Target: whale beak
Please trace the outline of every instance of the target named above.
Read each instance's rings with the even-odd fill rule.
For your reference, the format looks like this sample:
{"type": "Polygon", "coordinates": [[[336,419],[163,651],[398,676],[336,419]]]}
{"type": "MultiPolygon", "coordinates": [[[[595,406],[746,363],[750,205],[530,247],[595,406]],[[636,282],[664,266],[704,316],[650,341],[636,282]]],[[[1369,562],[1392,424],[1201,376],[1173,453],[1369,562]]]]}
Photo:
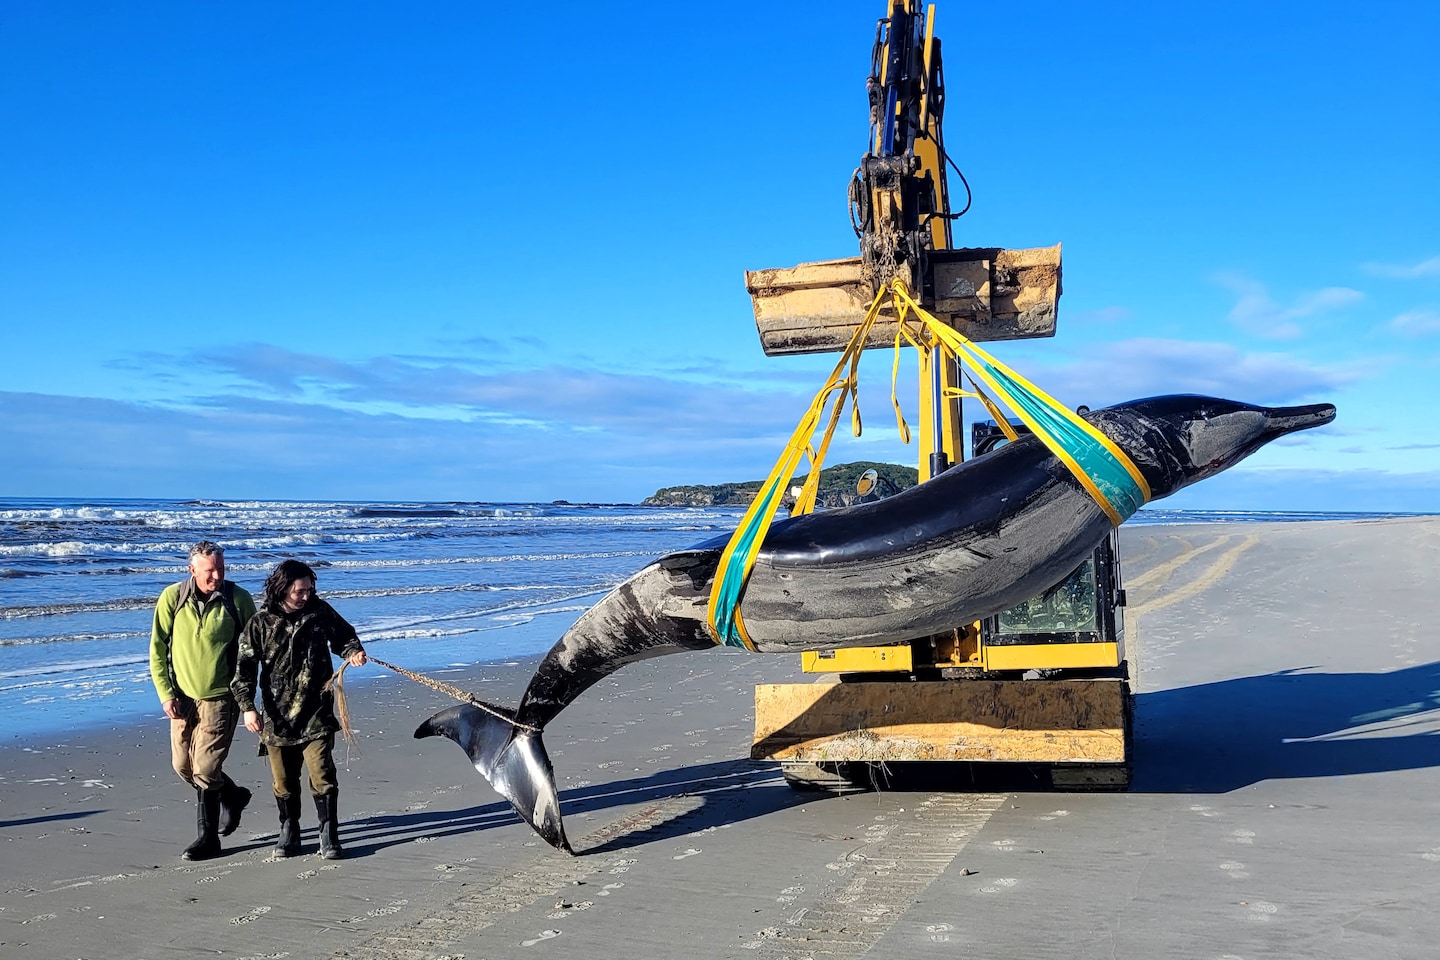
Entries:
{"type": "Polygon", "coordinates": [[[1336,407],[1332,404],[1322,403],[1318,404],[1271,408],[1265,408],[1266,422],[1265,432],[1267,440],[1298,431],[1328,424],[1336,418],[1336,407]]]}

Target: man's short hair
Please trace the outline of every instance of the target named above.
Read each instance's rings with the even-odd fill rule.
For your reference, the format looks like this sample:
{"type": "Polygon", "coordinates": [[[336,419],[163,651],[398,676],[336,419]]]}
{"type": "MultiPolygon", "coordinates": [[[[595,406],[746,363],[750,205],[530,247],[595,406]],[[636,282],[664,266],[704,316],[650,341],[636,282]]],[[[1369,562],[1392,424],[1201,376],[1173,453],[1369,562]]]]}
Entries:
{"type": "Polygon", "coordinates": [[[223,547],[209,540],[201,540],[190,547],[188,554],[188,558],[191,562],[196,558],[202,556],[212,556],[223,559],[224,551],[223,547]]]}

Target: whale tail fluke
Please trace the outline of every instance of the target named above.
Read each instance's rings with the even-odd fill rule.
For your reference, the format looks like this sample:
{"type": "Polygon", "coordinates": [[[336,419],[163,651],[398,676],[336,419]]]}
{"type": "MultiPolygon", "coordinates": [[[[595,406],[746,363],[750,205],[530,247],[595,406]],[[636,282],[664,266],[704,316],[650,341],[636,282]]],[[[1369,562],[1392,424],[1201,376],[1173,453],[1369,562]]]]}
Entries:
{"type": "Polygon", "coordinates": [[[568,853],[573,853],[564,831],[552,767],[539,732],[514,725],[514,711],[487,705],[488,710],[469,704],[461,704],[441,711],[422,723],[414,732],[415,738],[443,736],[455,741],[468,755],[476,768],[499,794],[510,802],[519,816],[551,845],[568,853]]]}

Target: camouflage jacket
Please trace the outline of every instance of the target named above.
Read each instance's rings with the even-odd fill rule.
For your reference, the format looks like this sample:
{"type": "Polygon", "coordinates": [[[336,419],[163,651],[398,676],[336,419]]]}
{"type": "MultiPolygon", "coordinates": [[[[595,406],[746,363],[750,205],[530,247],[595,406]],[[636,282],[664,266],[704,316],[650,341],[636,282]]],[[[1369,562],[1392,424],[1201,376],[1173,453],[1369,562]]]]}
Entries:
{"type": "Polygon", "coordinates": [[[354,628],[326,602],[316,597],[294,615],[272,610],[268,605],[251,618],[240,636],[236,671],[230,687],[242,711],[255,710],[257,679],[263,708],[263,743],[272,746],[296,746],[331,735],[340,729],[333,708],[333,695],[325,686],[334,673],[331,654],[345,658],[363,649],[354,628]]]}

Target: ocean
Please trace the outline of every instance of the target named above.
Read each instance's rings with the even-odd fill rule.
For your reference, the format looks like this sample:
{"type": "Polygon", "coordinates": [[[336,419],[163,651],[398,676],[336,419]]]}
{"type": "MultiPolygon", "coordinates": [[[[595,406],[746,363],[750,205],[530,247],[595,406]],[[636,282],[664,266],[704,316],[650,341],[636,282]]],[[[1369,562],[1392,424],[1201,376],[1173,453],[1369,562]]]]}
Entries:
{"type": "MultiPolygon", "coordinates": [[[[283,558],[300,558],[318,571],[317,591],[354,625],[372,655],[419,672],[443,671],[480,663],[511,661],[544,653],[585,609],[635,571],[659,556],[732,530],[742,514],[739,508],[685,508],[563,503],[540,504],[10,499],[0,499],[0,712],[7,720],[0,744],[12,745],[89,726],[125,724],[161,715],[148,670],[149,629],[155,599],[164,587],[185,577],[188,546],[201,538],[216,541],[226,549],[227,577],[257,595],[267,573],[283,558]]],[[[1238,523],[1360,518],[1373,514],[1190,512],[1146,508],[1129,523],[1238,523]]],[[[347,684],[363,684],[376,670],[347,672],[347,684]]]]}

